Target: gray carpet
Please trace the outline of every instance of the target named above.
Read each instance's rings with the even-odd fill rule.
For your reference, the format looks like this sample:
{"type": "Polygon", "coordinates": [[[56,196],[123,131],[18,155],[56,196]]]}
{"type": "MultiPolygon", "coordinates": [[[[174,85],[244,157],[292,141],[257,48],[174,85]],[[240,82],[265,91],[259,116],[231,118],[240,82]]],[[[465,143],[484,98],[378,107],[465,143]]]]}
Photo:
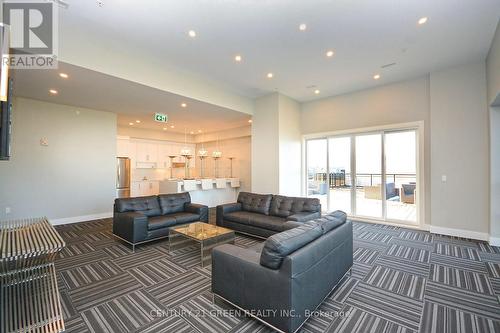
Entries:
{"type": "MultiPolygon", "coordinates": [[[[500,248],[490,246],[486,243],[442,236],[395,227],[355,222],[354,227],[354,264],[352,276],[345,279],[320,307],[317,315],[306,322],[301,332],[423,332],[427,333],[484,332],[500,332],[500,248]]],[[[128,246],[111,237],[111,220],[100,220],[56,227],[67,244],[56,263],[67,332],[272,332],[256,321],[242,316],[226,315],[231,308],[223,304],[213,304],[210,289],[210,267],[200,269],[198,250],[187,248],[168,254],[168,239],[139,247],[134,255],[128,246]]],[[[237,236],[237,246],[248,247],[260,241],[249,237],[237,236]]]]}

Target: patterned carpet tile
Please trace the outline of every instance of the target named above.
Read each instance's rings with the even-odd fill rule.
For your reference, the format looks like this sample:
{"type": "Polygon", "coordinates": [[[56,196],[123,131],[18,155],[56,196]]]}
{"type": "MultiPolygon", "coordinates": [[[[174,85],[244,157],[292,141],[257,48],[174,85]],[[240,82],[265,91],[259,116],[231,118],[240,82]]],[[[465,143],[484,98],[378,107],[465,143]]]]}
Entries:
{"type": "Polygon", "coordinates": [[[500,332],[500,321],[483,317],[479,315],[467,312],[448,306],[431,302],[425,302],[422,320],[421,332],[430,333],[491,333],[500,332]]]}
{"type": "Polygon", "coordinates": [[[384,256],[382,255],[376,260],[374,264],[390,268],[411,274],[418,275],[427,278],[429,274],[430,265],[427,263],[418,262],[409,260],[403,258],[390,256],[384,256]]]}
{"type": "Polygon", "coordinates": [[[431,263],[434,264],[442,265],[451,267],[462,270],[466,270],[473,271],[478,273],[487,274],[488,272],[487,267],[485,262],[482,262],[465,259],[432,253],[431,256],[431,263]]]}
{"type": "Polygon", "coordinates": [[[123,272],[110,260],[106,260],[102,261],[94,262],[84,265],[60,272],[60,275],[69,289],[73,289],[95,282],[103,280],[110,277],[118,274],[123,272]]]}
{"type": "Polygon", "coordinates": [[[363,240],[371,242],[376,242],[385,243],[385,244],[389,243],[393,236],[388,234],[377,232],[367,231],[363,231],[357,235],[357,239],[359,240],[363,240]]]}
{"type": "Polygon", "coordinates": [[[88,285],[72,290],[69,293],[74,305],[75,309],[79,311],[83,311],[122,296],[139,289],[143,286],[128,273],[122,273],[122,274],[88,285]]]}
{"type": "Polygon", "coordinates": [[[422,308],[422,302],[406,297],[360,282],[347,300],[346,304],[376,316],[395,323],[400,326],[406,327],[411,330],[419,330],[420,315],[422,308]]]}
{"type": "Polygon", "coordinates": [[[411,241],[419,243],[431,243],[433,240],[432,234],[431,234],[427,232],[414,231],[406,230],[402,230],[399,235],[398,238],[402,239],[403,240],[411,241]]]}
{"type": "Polygon", "coordinates": [[[436,246],[435,253],[459,258],[472,260],[476,261],[480,260],[479,254],[477,249],[469,247],[460,246],[451,244],[436,243],[435,246],[436,246]]]}
{"type": "Polygon", "coordinates": [[[227,315],[231,312],[225,312],[225,310],[214,303],[211,296],[206,293],[200,295],[185,302],[175,309],[180,312],[182,317],[200,332],[214,333],[223,332],[227,332],[237,325],[241,321],[238,317],[227,315]]]}
{"type": "Polygon", "coordinates": [[[423,300],[425,288],[426,279],[419,275],[415,275],[381,266],[376,265],[366,276],[363,281],[368,284],[385,290],[396,294],[412,298],[418,300],[423,300]]]}
{"type": "Polygon", "coordinates": [[[483,294],[479,294],[471,291],[453,287],[431,281],[427,281],[425,300],[431,302],[454,308],[461,311],[496,320],[500,320],[500,305],[497,297],[483,294]]]}
{"type": "Polygon", "coordinates": [[[459,288],[473,291],[479,293],[493,295],[493,290],[487,275],[486,275],[472,271],[462,270],[456,268],[435,264],[431,264],[430,280],[459,288]]]}
{"type": "Polygon", "coordinates": [[[153,248],[152,248],[141,251],[137,251],[134,253],[129,252],[127,255],[117,258],[113,261],[119,268],[123,270],[127,270],[149,262],[155,262],[165,257],[165,254],[153,248]]]}
{"type": "Polygon", "coordinates": [[[150,296],[141,291],[136,291],[112,300],[108,302],[92,308],[83,312],[82,317],[91,331],[96,332],[110,333],[117,332],[130,332],[139,329],[157,318],[153,315],[163,307],[150,296]]]}
{"type": "Polygon", "coordinates": [[[55,265],[57,271],[62,271],[89,264],[89,263],[96,262],[109,259],[109,257],[103,250],[94,251],[85,253],[75,256],[57,259],[55,265]]]}
{"type": "Polygon", "coordinates": [[[160,282],[164,281],[177,275],[186,272],[186,269],[172,261],[168,259],[164,258],[156,261],[130,269],[129,273],[139,281],[143,285],[147,287],[151,286],[160,282]]]}
{"type": "Polygon", "coordinates": [[[371,265],[376,260],[380,253],[378,251],[365,248],[361,247],[358,247],[358,248],[354,250],[353,256],[353,260],[357,262],[359,262],[371,265]]]}
{"type": "Polygon", "coordinates": [[[148,292],[165,306],[168,308],[174,308],[206,291],[209,291],[211,287],[211,281],[204,276],[194,271],[189,271],[183,274],[180,274],[169,280],[158,284],[147,289],[148,292]]]}
{"type": "Polygon", "coordinates": [[[430,253],[432,252],[426,250],[407,246],[394,244],[387,250],[386,255],[391,256],[397,257],[405,259],[419,262],[428,263],[430,259],[430,253]]]}
{"type": "MultiPolygon", "coordinates": [[[[354,222],[354,263],[351,276],[347,276],[319,307],[317,312],[303,326],[299,333],[347,332],[368,333],[443,332],[499,332],[500,310],[500,249],[484,243],[391,226],[354,222]]],[[[112,332],[249,333],[269,333],[274,331],[250,317],[229,315],[221,310],[235,310],[228,303],[211,303],[211,267],[200,267],[199,246],[192,246],[169,253],[168,239],[137,246],[135,254],[129,246],[111,235],[111,219],[106,219],[57,227],[68,246],[56,262],[63,314],[66,321],[66,332],[112,332]]],[[[256,245],[263,240],[237,234],[236,245],[244,248],[256,245]]]]}
{"type": "Polygon", "coordinates": [[[340,317],[333,322],[326,332],[331,333],[415,333],[416,331],[404,326],[399,325],[396,323],[386,319],[364,311],[352,306],[346,306],[344,310],[346,314],[344,317],[340,317]]]}
{"type": "Polygon", "coordinates": [[[196,331],[184,320],[178,316],[171,316],[169,317],[163,318],[150,323],[142,327],[141,329],[137,330],[137,333],[173,333],[171,332],[180,333],[199,333],[196,331]]]}

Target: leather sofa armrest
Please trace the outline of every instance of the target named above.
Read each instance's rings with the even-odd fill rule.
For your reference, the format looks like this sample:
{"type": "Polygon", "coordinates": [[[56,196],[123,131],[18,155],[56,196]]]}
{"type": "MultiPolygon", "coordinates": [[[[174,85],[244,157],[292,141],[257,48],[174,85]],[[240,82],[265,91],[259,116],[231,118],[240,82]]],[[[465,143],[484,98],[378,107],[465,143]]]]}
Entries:
{"type": "Polygon", "coordinates": [[[298,227],[304,224],[302,222],[292,221],[286,221],[283,225],[283,229],[284,231],[298,227]]]}
{"type": "Polygon", "coordinates": [[[132,243],[136,243],[145,240],[147,237],[148,224],[148,220],[147,216],[139,212],[127,212],[123,213],[115,212],[113,218],[113,233],[118,236],[132,243]]]}
{"type": "Polygon", "coordinates": [[[212,292],[241,307],[247,310],[256,311],[270,309],[290,309],[291,279],[290,273],[285,270],[274,270],[260,265],[260,253],[249,249],[245,249],[231,244],[226,244],[214,248],[212,254],[212,292]]]}
{"type": "Polygon", "coordinates": [[[187,212],[195,214],[200,215],[200,221],[208,223],[208,206],[203,205],[199,204],[190,203],[186,203],[184,206],[184,210],[187,212]]]}
{"type": "Polygon", "coordinates": [[[298,213],[288,216],[287,219],[288,221],[305,222],[321,217],[321,213],[319,212],[300,212],[302,213],[298,213]]]}
{"type": "Polygon", "coordinates": [[[216,224],[219,226],[223,226],[224,214],[242,210],[242,206],[241,203],[229,203],[231,204],[218,205],[216,208],[216,224]]]}

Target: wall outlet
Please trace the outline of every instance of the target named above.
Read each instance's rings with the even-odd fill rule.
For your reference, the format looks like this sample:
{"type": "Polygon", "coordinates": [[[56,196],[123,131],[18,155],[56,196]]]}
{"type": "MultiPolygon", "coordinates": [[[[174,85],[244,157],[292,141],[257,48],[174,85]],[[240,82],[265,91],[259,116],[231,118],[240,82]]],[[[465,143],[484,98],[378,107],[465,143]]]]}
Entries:
{"type": "Polygon", "coordinates": [[[446,175],[442,175],[441,178],[442,182],[447,182],[447,176],[446,175]]]}
{"type": "Polygon", "coordinates": [[[12,213],[11,212],[11,208],[10,207],[6,207],[5,209],[5,213],[8,214],[12,213]]]}
{"type": "Polygon", "coordinates": [[[48,140],[47,138],[41,138],[40,141],[40,145],[43,146],[47,146],[49,145],[48,140]]]}

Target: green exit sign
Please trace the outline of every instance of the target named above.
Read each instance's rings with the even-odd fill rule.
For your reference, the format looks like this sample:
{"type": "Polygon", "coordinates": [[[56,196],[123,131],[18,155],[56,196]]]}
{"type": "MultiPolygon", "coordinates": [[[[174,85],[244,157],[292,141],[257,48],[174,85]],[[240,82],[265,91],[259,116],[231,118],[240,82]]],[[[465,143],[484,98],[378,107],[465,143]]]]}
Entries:
{"type": "Polygon", "coordinates": [[[155,121],[160,122],[166,122],[164,123],[168,122],[168,116],[165,114],[159,113],[155,113],[154,118],[155,121]]]}

